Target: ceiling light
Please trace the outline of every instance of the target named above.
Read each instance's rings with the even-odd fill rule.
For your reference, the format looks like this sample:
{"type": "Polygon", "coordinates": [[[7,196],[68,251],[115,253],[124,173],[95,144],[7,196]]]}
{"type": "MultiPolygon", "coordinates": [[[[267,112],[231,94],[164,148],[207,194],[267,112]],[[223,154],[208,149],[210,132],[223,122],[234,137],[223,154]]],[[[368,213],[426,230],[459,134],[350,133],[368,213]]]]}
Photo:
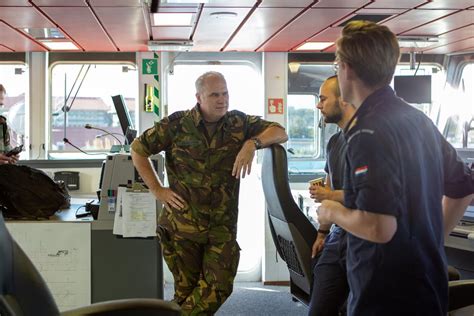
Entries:
{"type": "Polygon", "coordinates": [[[290,62],[288,65],[290,72],[291,73],[297,73],[301,65],[300,63],[296,62],[290,62]]]}
{"type": "Polygon", "coordinates": [[[431,46],[439,41],[438,37],[436,36],[399,36],[398,38],[399,46],[402,48],[423,48],[431,46]]]}
{"type": "Polygon", "coordinates": [[[153,15],[154,21],[154,25],[157,26],[189,26],[193,23],[191,23],[194,13],[154,13],[153,15]]]}
{"type": "Polygon", "coordinates": [[[151,51],[190,51],[193,46],[193,45],[192,41],[185,40],[181,41],[158,41],[154,40],[156,41],[149,41],[148,44],[148,49],[151,51]]]}
{"type": "Polygon", "coordinates": [[[73,43],[68,41],[42,41],[40,42],[49,48],[49,49],[54,50],[76,50],[80,49],[73,43]]]}
{"type": "Polygon", "coordinates": [[[298,50],[322,50],[334,44],[334,42],[307,42],[297,48],[295,49],[298,50]]]}

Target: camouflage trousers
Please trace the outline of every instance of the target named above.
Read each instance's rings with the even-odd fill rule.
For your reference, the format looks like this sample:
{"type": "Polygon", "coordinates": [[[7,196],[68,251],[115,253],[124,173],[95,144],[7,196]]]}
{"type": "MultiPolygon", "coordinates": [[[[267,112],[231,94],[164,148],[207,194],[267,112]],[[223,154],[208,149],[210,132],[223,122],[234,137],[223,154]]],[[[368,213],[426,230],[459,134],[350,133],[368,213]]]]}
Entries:
{"type": "Polygon", "coordinates": [[[174,301],[181,306],[183,315],[213,315],[231,294],[240,256],[240,251],[235,234],[231,234],[225,226],[213,227],[206,231],[195,232],[184,237],[174,234],[165,228],[165,234],[160,233],[164,259],[173,275],[175,288],[174,301]]]}

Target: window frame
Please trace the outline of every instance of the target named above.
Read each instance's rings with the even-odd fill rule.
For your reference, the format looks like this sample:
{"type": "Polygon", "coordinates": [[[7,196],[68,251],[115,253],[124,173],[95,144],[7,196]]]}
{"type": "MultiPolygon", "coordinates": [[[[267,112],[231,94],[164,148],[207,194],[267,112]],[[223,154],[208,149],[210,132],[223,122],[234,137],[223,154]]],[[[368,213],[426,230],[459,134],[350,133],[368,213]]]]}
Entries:
{"type": "MultiPolygon", "coordinates": [[[[52,89],[52,78],[53,68],[59,65],[121,65],[123,66],[128,65],[136,69],[137,73],[140,70],[137,63],[130,60],[113,60],[111,61],[99,59],[63,60],[58,59],[48,65],[48,95],[45,113],[46,127],[45,131],[46,135],[45,140],[46,143],[44,147],[45,153],[45,160],[54,161],[62,160],[71,161],[80,161],[84,159],[95,161],[102,161],[109,153],[102,150],[85,150],[93,156],[89,157],[71,158],[66,157],[70,154],[78,153],[76,151],[52,150],[52,143],[51,139],[52,135],[52,122],[51,118],[52,112],[52,101],[53,96],[52,89]],[[51,156],[50,153],[54,153],[61,154],[61,158],[56,158],[51,156]]],[[[137,92],[135,105],[136,107],[136,113],[134,123],[137,130],[139,127],[139,106],[140,100],[138,88],[139,84],[139,79],[137,76],[137,92]]]]}

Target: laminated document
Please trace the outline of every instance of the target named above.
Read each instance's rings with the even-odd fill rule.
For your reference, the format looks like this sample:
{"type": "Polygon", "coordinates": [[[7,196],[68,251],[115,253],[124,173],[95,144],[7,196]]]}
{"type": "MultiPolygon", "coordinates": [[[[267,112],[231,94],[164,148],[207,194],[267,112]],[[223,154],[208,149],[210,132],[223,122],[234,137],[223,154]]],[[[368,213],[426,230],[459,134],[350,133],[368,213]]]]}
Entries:
{"type": "Polygon", "coordinates": [[[142,188],[135,187],[130,189],[123,187],[118,188],[114,226],[113,233],[125,237],[147,237],[156,236],[157,215],[156,212],[156,200],[152,193],[147,190],[142,188]]]}

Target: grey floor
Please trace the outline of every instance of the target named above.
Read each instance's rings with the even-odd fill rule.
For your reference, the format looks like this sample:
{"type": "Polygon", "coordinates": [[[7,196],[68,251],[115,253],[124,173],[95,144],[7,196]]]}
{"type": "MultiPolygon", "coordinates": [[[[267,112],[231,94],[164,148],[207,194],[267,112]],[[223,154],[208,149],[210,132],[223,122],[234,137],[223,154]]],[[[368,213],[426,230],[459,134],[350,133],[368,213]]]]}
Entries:
{"type": "MultiPolygon", "coordinates": [[[[259,282],[238,282],[234,284],[234,290],[232,294],[215,315],[221,316],[248,315],[256,315],[260,316],[269,315],[273,316],[286,315],[296,316],[307,315],[307,307],[299,303],[293,302],[289,291],[289,287],[281,286],[264,286],[259,282]]],[[[173,297],[173,285],[166,283],[164,297],[167,301],[173,297]]]]}

